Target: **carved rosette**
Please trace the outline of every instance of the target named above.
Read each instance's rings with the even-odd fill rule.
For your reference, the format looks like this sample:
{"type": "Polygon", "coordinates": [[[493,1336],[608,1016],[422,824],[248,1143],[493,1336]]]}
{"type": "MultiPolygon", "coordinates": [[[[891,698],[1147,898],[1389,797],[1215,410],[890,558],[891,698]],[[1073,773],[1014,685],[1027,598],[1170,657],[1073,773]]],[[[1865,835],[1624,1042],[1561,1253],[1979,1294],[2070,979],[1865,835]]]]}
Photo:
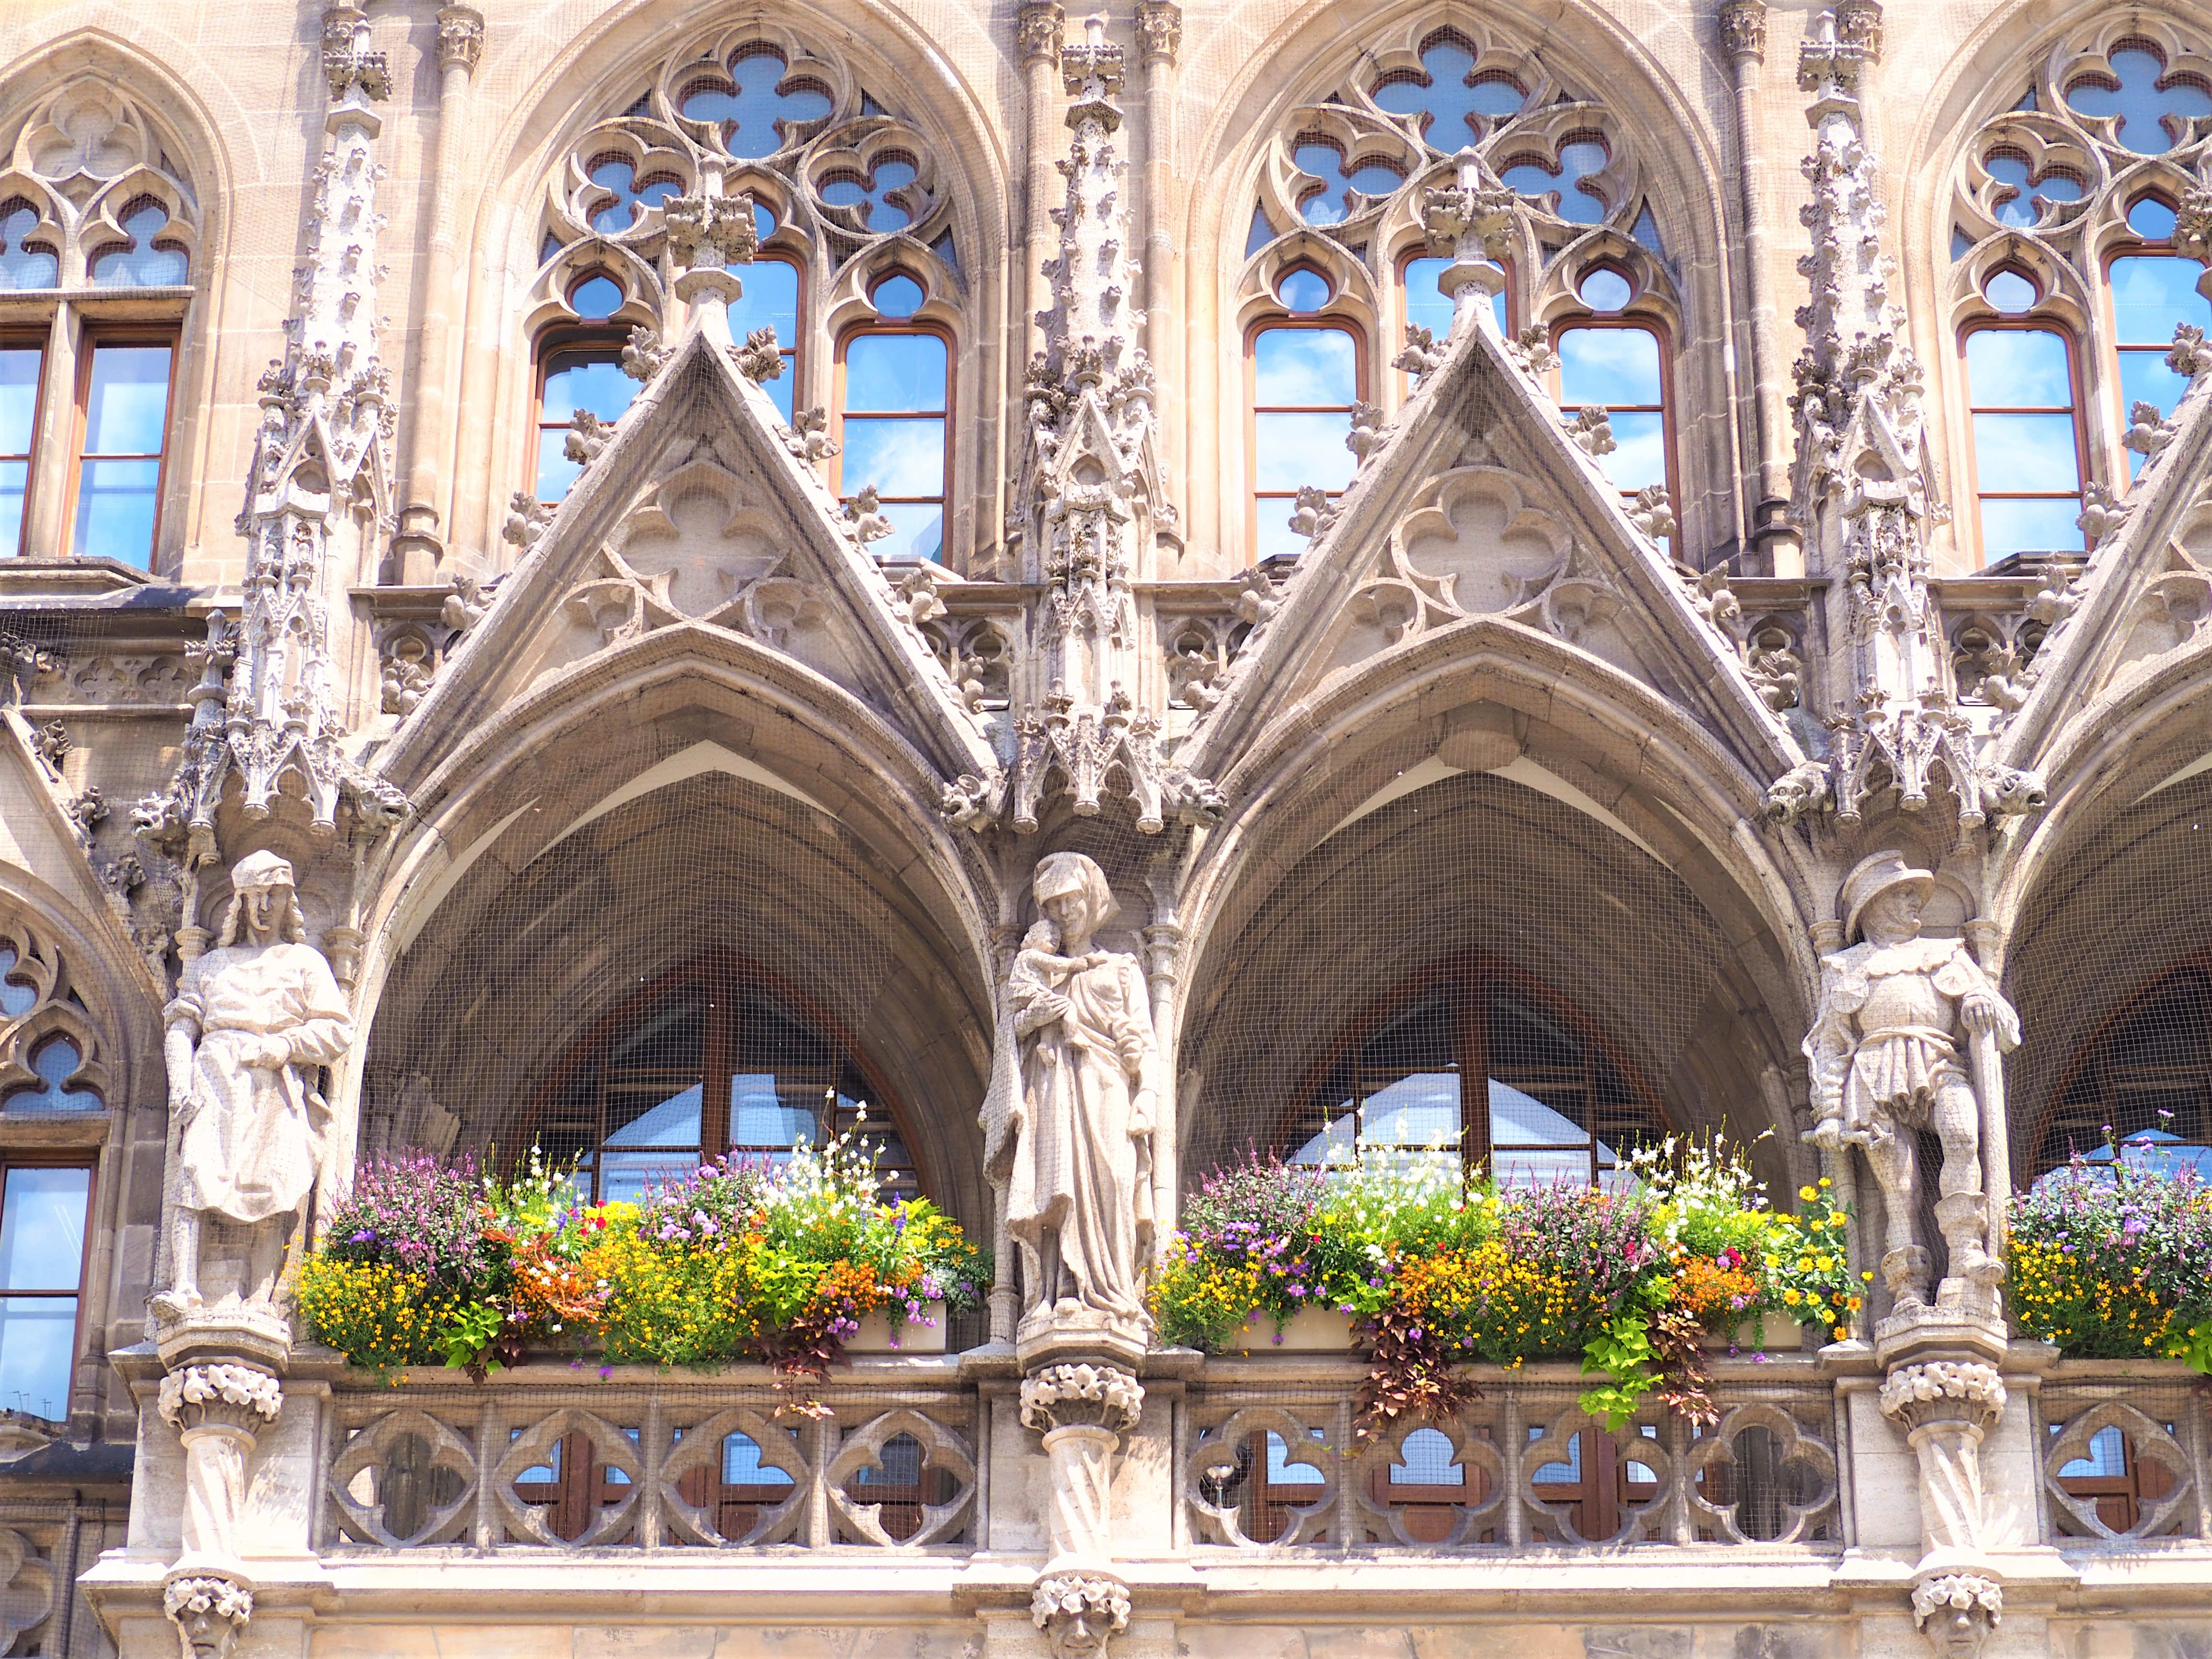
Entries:
{"type": "Polygon", "coordinates": [[[1057,1573],[1039,1579],[1032,1592],[1032,1617],[1036,1626],[1043,1632],[1054,1659],[1077,1659],[1077,1656],[1104,1656],[1109,1637],[1127,1628],[1132,1605],[1125,1586],[1108,1577],[1080,1573],[1057,1573]]]}
{"type": "Polygon", "coordinates": [[[1025,1425],[1043,1431],[1078,1425],[1099,1429],[1115,1435],[1137,1423],[1144,1391],[1133,1375],[1112,1366],[1085,1363],[1071,1363],[1049,1365],[1024,1378],[1020,1388],[1021,1417],[1025,1425]]]}
{"type": "Polygon", "coordinates": [[[228,1427],[252,1437],[279,1414],[283,1400],[278,1378],[252,1365],[223,1363],[191,1365],[164,1377],[159,1390],[159,1407],[165,1420],[185,1433],[208,1427],[228,1427]]]}
{"type": "Polygon", "coordinates": [[[253,1611],[252,1590],[244,1583],[215,1575],[191,1575],[171,1578],[164,1589],[164,1613],[178,1626],[182,1659],[227,1659],[253,1611]]]}
{"type": "Polygon", "coordinates": [[[1766,40],[1766,0],[1726,0],[1720,11],[1718,23],[1722,47],[1732,64],[1747,58],[1763,62],[1766,40]]]}

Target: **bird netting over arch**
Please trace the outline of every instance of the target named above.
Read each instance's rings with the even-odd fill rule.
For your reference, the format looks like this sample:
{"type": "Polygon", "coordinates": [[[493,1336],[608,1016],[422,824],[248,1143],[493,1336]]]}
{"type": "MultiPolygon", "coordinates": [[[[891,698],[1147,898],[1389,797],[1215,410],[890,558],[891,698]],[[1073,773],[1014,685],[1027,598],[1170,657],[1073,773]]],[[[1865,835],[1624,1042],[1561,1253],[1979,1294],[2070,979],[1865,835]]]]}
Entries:
{"type": "MultiPolygon", "coordinates": [[[[832,814],[791,788],[712,769],[631,798],[620,790],[514,868],[493,850],[456,887],[393,964],[370,1028],[362,1091],[362,1154],[414,1146],[507,1163],[534,1144],[551,1160],[579,1164],[579,1184],[599,1199],[626,1197],[728,1149],[768,1158],[852,1129],[871,1136],[893,1190],[925,1189],[974,1229],[988,1221],[977,1182],[975,1115],[988,1061],[989,1006],[936,918],[887,861],[832,814]]],[[[527,827],[507,832],[527,848],[527,827]]]]}
{"type": "Polygon", "coordinates": [[[1604,823],[1550,775],[1524,759],[1505,771],[1445,775],[1345,822],[1288,870],[1196,963],[1182,1048],[1185,1184],[1253,1146],[1303,1162],[1342,1163],[1356,1152],[1448,1146],[1510,1180],[1618,1181],[1626,1153],[1674,1129],[1719,1128],[1747,1141],[1771,1121],[1771,1104],[1744,1059],[1736,1012],[1759,1000],[1722,928],[1688,884],[1620,822],[1604,823]]]}

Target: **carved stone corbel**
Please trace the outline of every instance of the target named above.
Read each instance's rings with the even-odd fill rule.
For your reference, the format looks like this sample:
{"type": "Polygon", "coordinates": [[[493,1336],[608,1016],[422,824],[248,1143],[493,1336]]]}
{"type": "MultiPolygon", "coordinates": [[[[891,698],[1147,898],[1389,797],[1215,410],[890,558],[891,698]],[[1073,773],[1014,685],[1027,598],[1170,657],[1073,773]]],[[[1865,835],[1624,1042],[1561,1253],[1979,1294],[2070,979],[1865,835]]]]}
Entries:
{"type": "Polygon", "coordinates": [[[228,1659],[253,1610],[252,1594],[246,1583],[222,1576],[203,1574],[170,1577],[164,1588],[163,1611],[176,1626],[179,1634],[180,1659],[228,1659]]]}
{"type": "Polygon", "coordinates": [[[1144,1392],[1133,1373],[1099,1363],[1079,1362],[1048,1364],[1024,1377],[1020,1389],[1021,1417],[1025,1425],[1040,1431],[1049,1465],[1048,1536],[1052,1551],[1048,1572],[1111,1560],[1109,1489],[1111,1461],[1121,1431],[1136,1424],[1144,1392]]]}
{"type": "Polygon", "coordinates": [[[1923,1559],[1943,1552],[1954,1556],[1979,1553],[1984,1544],[1987,1518],[1979,1450],[1986,1433],[2003,1414],[2008,1394],[1996,1368],[1978,1360],[1934,1359],[1899,1366],[1891,1371],[1879,1395],[1881,1411],[1904,1429],[1919,1462],[1923,1559]]]}
{"type": "Polygon", "coordinates": [[[1032,1620],[1043,1633],[1054,1659],[1103,1659],[1111,1636],[1127,1628],[1131,1603],[1126,1589],[1119,1581],[1102,1574],[1053,1574],[1037,1581],[1032,1597],[1032,1620]]]}
{"type": "Polygon", "coordinates": [[[2000,1587],[1987,1577],[1969,1573],[1946,1573],[1923,1580],[1912,1591],[1912,1608],[1916,1624],[1942,1659],[1978,1659],[1995,1627],[2002,1621],[2002,1600],[2000,1587]]]}

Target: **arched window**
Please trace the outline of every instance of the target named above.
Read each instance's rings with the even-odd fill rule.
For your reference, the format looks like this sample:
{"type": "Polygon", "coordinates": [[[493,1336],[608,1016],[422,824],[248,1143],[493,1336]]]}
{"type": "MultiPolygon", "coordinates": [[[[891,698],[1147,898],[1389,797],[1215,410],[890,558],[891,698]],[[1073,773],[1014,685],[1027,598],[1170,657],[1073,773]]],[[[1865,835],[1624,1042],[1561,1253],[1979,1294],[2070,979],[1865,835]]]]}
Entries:
{"type": "Polygon", "coordinates": [[[183,247],[161,237],[171,219],[167,209],[152,198],[142,198],[128,205],[118,221],[129,240],[111,245],[96,252],[91,261],[93,284],[101,287],[180,286],[188,281],[189,255],[183,247]]]}
{"type": "MultiPolygon", "coordinates": [[[[551,330],[540,340],[535,483],[536,499],[550,505],[563,499],[582,468],[566,454],[568,437],[578,412],[587,412],[607,422],[619,418],[636,396],[640,385],[623,371],[621,356],[626,332],[611,327],[588,327],[551,330]]],[[[604,273],[592,273],[575,283],[568,294],[569,305],[586,325],[604,325],[625,301],[623,289],[604,273]]]]}
{"type": "Polygon", "coordinates": [[[2212,952],[2199,951],[2176,961],[2132,994],[2094,1030],[2067,1063],[2034,1143],[2034,1175],[2057,1167],[2077,1153],[2099,1161],[2109,1158],[2106,1133],[2124,1143],[2148,1138],[2159,1161],[2191,1163],[2212,1177],[2212,952]]]}
{"type": "Polygon", "coordinates": [[[2076,521],[2081,514],[2083,461],[2070,341],[2065,334],[2024,319],[2040,297],[2034,282],[2021,272],[2006,267],[1994,273],[1984,285],[1984,295],[2001,313],[2024,320],[1981,324],[1968,330],[1964,343],[1982,553],[1985,565],[2017,553],[2080,550],[2085,543],[2076,521]]]}
{"type": "Polygon", "coordinates": [[[1486,1165],[1500,1182],[1584,1182],[1609,1187],[1626,1181],[1625,1154],[1666,1133],[1666,1119],[1651,1090],[1584,1018],[1527,975],[1484,957],[1470,957],[1431,969],[1369,1012],[1340,1042],[1284,1140],[1292,1162],[1326,1165],[1430,1148],[1457,1152],[1467,1164],[1486,1165]]]}
{"type": "Polygon", "coordinates": [[[879,559],[935,560],[943,552],[949,439],[949,339],[939,329],[910,320],[924,302],[924,290],[912,276],[897,272],[877,283],[870,295],[879,319],[849,331],[839,341],[836,400],[840,423],[837,492],[848,501],[872,483],[895,534],[870,545],[879,559]]]}
{"type": "MultiPolygon", "coordinates": [[[[747,264],[731,267],[742,283],[742,296],[730,309],[730,325],[738,340],[763,327],[774,327],[783,373],[762,386],[776,404],[786,424],[792,422],[799,375],[803,275],[796,259],[763,255],[747,264]]],[[[773,219],[761,234],[764,237],[773,227],[773,219]]],[[[765,214],[765,210],[756,209],[757,219],[765,214]]]]}
{"type": "Polygon", "coordinates": [[[45,359],[43,342],[33,337],[0,338],[0,558],[15,555],[22,550],[24,518],[37,437],[37,418],[45,359]]]}
{"type": "Polygon", "coordinates": [[[1554,333],[1554,349],[1559,359],[1559,399],[1564,417],[1571,422],[1583,407],[1599,407],[1607,412],[1615,448],[1597,459],[1607,477],[1626,501],[1647,487],[1661,486],[1674,496],[1667,355],[1661,335],[1648,323],[1613,317],[1635,296],[1629,277],[1611,265],[1601,265],[1583,276],[1577,293],[1600,316],[1561,325],[1554,333]]]}
{"type": "Polygon", "coordinates": [[[1249,521],[1255,561],[1300,552],[1306,539],[1291,529],[1288,521],[1299,489],[1316,486],[1333,498],[1348,485],[1358,465],[1346,442],[1364,380],[1361,337],[1350,327],[1321,315],[1334,296],[1328,277],[1310,265],[1292,266],[1276,279],[1275,299],[1291,313],[1288,319],[1263,321],[1249,336],[1248,364],[1251,506],[1249,521]]]}
{"type": "MultiPolygon", "coordinates": [[[[2130,208],[2127,222],[2141,240],[2111,254],[2106,264],[2118,374],[2118,414],[2126,417],[2138,401],[2154,404],[2162,416],[2171,414],[2186,388],[2187,381],[2165,364],[2177,325],[2187,322],[2212,329],[2212,305],[2197,289],[2206,268],[2197,261],[2172,252],[2169,240],[2176,223],[2175,210],[2155,196],[2145,196],[2130,208]]],[[[2130,474],[2139,471],[2148,457],[2130,451],[2130,474]]]]}
{"type": "Polygon", "coordinates": [[[893,1104],[852,1041],[805,998],[764,969],[733,957],[698,962],[631,997],[573,1050],[533,1103],[520,1146],[534,1140],[551,1162],[577,1161],[579,1188],[592,1200],[633,1199],[658,1181],[684,1174],[723,1152],[775,1161],[854,1129],[872,1142],[892,1192],[918,1193],[919,1186],[893,1104]]]}
{"type": "Polygon", "coordinates": [[[92,335],[82,355],[77,415],[78,447],[71,552],[80,556],[106,557],[150,570],[157,536],[175,347],[174,332],[143,333],[134,331],[92,335]]]}

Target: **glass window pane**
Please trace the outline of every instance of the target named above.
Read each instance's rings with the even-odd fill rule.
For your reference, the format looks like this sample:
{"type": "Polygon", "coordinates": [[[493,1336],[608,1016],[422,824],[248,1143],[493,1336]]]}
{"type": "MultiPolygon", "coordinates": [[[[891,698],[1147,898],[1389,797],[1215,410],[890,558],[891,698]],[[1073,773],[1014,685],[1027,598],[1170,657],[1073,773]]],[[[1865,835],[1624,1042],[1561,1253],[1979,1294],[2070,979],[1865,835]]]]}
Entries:
{"type": "Polygon", "coordinates": [[[878,559],[935,560],[942,552],[943,507],[932,503],[885,504],[881,510],[894,527],[894,535],[869,544],[869,551],[878,559]]]}
{"type": "Polygon", "coordinates": [[[94,257],[91,272],[93,283],[101,287],[181,285],[188,281],[188,258],[180,247],[155,247],[155,240],[169,222],[167,210],[155,204],[148,204],[123,222],[123,228],[133,239],[131,246],[112,248],[94,257]]]}
{"type": "Polygon", "coordinates": [[[1575,328],[1562,333],[1557,348],[1561,362],[1561,403],[1570,409],[1587,405],[1658,404],[1662,402],[1658,344],[1656,336],[1638,328],[1575,328]]]}
{"type": "Polygon", "coordinates": [[[2138,155],[2163,155],[2177,143],[2176,129],[2186,132],[2186,118],[2212,114],[2212,94],[2193,82],[2177,75],[2170,79],[2160,57],[2146,48],[2125,46],[2112,51],[2107,59],[2117,88],[2086,77],[2066,88],[2065,102],[2087,115],[2119,117],[2116,134],[2121,145],[2138,155]]]}
{"type": "Polygon", "coordinates": [[[1971,402],[1973,408],[2034,407],[2071,409],[2073,399],[2065,342],[2057,333],[2042,331],[1985,328],[1967,337],[1966,346],[1971,402]]]}
{"type": "Polygon", "coordinates": [[[2122,343],[2170,346],[2177,324],[2185,321],[2203,325],[2212,319],[2212,307],[2196,289],[2205,268],[2194,260],[2171,257],[2129,257],[2112,260],[2110,273],[2117,338],[2122,343]]]}
{"type": "Polygon", "coordinates": [[[849,341],[846,351],[845,408],[848,411],[941,411],[945,408],[946,342],[932,333],[862,335],[849,341]]]}
{"type": "Polygon", "coordinates": [[[1368,1146],[1455,1148],[1461,1143],[1462,1119],[1459,1077],[1454,1073],[1422,1073],[1400,1079],[1368,1095],[1360,1114],[1360,1139],[1368,1146]]]}
{"type": "Polygon", "coordinates": [[[160,470],[159,459],[137,460],[88,460],[82,464],[72,550],[77,556],[113,558],[142,568],[150,568],[160,470]]]}
{"type": "Polygon", "coordinates": [[[844,424],[842,470],[842,487],[848,496],[872,483],[881,495],[900,497],[941,497],[944,489],[945,422],[942,418],[849,419],[844,424]]]}
{"type": "Polygon", "coordinates": [[[2170,237],[2177,226],[2178,217],[2175,210],[2154,197],[2145,197],[2136,203],[2128,211],[2127,222],[2130,228],[2148,240],[2160,241],[2170,237]]]}
{"type": "Polygon", "coordinates": [[[1598,459],[1606,476],[1621,490],[1632,490],[1667,483],[1664,416],[1659,413],[1613,412],[1609,419],[1617,448],[1598,459]]]}
{"type": "Polygon", "coordinates": [[[11,1168],[0,1191],[0,1290],[75,1290],[79,1288],[91,1170],[81,1168],[11,1168]]]}
{"type": "Polygon", "coordinates": [[[616,1083],[609,1086],[607,1109],[610,1130],[604,1144],[610,1147],[698,1147],[701,1144],[702,1087],[696,1084],[661,1098],[662,1086],[616,1083]]]}
{"type": "Polygon", "coordinates": [[[553,503],[562,501],[582,470],[580,465],[566,459],[567,427],[548,427],[539,430],[536,495],[541,502],[553,503]]]}
{"type": "Polygon", "coordinates": [[[71,1357],[77,1310],[76,1297],[0,1297],[0,1405],[52,1422],[66,1418],[71,1357]]]}
{"type": "Polygon", "coordinates": [[[820,1090],[806,1085],[786,1085],[781,1089],[774,1074],[750,1073],[735,1075],[731,1079],[731,1139],[733,1146],[750,1147],[790,1147],[814,1144],[817,1132],[817,1115],[813,1103],[820,1098],[820,1090]]]}
{"type": "Polygon", "coordinates": [[[762,388],[775,404],[786,426],[793,423],[796,381],[795,362],[793,354],[787,353],[782,355],[783,374],[775,380],[762,384],[762,388]]]}
{"type": "Polygon", "coordinates": [[[95,348],[88,405],[84,453],[107,455],[157,455],[163,448],[172,349],[165,345],[151,346],[103,346],[95,348]]]}
{"type": "Polygon", "coordinates": [[[2081,510],[2079,498],[1987,500],[1980,502],[1984,558],[1990,562],[2014,552],[2075,551],[2084,547],[2083,534],[2075,523],[2081,510]]]}
{"type": "Polygon", "coordinates": [[[1345,446],[1351,426],[1350,414],[1314,413],[1261,414],[1255,416],[1255,489],[1263,492],[1294,492],[1301,487],[1314,486],[1330,491],[1343,489],[1357,471],[1357,459],[1345,446]]]}
{"type": "Polygon", "coordinates": [[[744,289],[741,298],[730,307],[731,327],[738,338],[761,327],[774,325],[780,346],[793,348],[798,342],[799,270],[795,265],[781,259],[763,258],[735,269],[744,289]]]}
{"type": "Polygon", "coordinates": [[[2170,415],[2189,385],[2187,379],[2169,368],[2165,362],[2165,348],[2146,350],[2121,350],[2118,355],[2121,381],[2120,405],[2124,411],[2130,410],[2137,400],[2156,404],[2162,415],[2170,415]]]}
{"type": "Polygon", "coordinates": [[[1349,406],[1357,398],[1357,349],[1351,333],[1334,329],[1285,328],[1264,331],[1255,340],[1255,406],[1295,405],[1349,406]]]}
{"type": "Polygon", "coordinates": [[[1440,341],[1448,336],[1453,315],[1452,301],[1437,287],[1442,274],[1454,262],[1444,258],[1422,258],[1407,262],[1404,272],[1406,316],[1410,324],[1430,328],[1435,338],[1440,341]]]}
{"type": "Polygon", "coordinates": [[[1510,1151],[1501,1149],[1495,1152],[1492,1160],[1492,1175],[1501,1185],[1587,1185],[1590,1182],[1591,1162],[1588,1151],[1510,1151]]]}
{"type": "Polygon", "coordinates": [[[22,519],[29,471],[27,460],[0,461],[0,557],[13,556],[20,551],[22,519]]]}
{"type": "Polygon", "coordinates": [[[1295,556],[1303,552],[1310,538],[1291,530],[1288,522],[1294,507],[1289,497],[1261,498],[1257,504],[1258,520],[1253,556],[1255,562],[1279,556],[1295,556]]]}
{"type": "Polygon", "coordinates": [[[567,425],[579,410],[587,410],[605,420],[616,420],[625,411],[641,388],[638,383],[622,372],[618,354],[603,350],[589,353],[563,352],[549,358],[540,416],[543,423],[567,425]]]}
{"type": "Polygon", "coordinates": [[[1425,1427],[1409,1432],[1401,1443],[1398,1461],[1389,1467],[1389,1484],[1457,1487],[1465,1485],[1464,1469],[1455,1459],[1450,1438],[1437,1429],[1425,1427]]]}
{"type": "Polygon", "coordinates": [[[726,1438],[722,1479],[724,1484],[734,1486],[790,1486],[793,1478],[785,1470],[761,1462],[762,1446],[743,1432],[733,1432],[726,1438]]]}
{"type": "Polygon", "coordinates": [[[27,456],[31,450],[43,353],[38,346],[11,346],[0,349],[0,456],[27,456]]]}
{"type": "Polygon", "coordinates": [[[20,196],[0,204],[0,290],[27,290],[50,289],[58,285],[58,258],[46,248],[27,245],[24,240],[38,225],[40,215],[20,196]]]}
{"type": "Polygon", "coordinates": [[[1589,1136],[1582,1125],[1528,1093],[1494,1078],[1488,1079],[1488,1097],[1491,1116],[1491,1137],[1493,1146],[1528,1147],[1581,1147],[1588,1145],[1589,1136]]]}
{"type": "Polygon", "coordinates": [[[2066,491],[2079,487],[2074,417],[2067,414],[1980,414],[1972,416],[1978,490],[1984,494],[2066,491]]]}

